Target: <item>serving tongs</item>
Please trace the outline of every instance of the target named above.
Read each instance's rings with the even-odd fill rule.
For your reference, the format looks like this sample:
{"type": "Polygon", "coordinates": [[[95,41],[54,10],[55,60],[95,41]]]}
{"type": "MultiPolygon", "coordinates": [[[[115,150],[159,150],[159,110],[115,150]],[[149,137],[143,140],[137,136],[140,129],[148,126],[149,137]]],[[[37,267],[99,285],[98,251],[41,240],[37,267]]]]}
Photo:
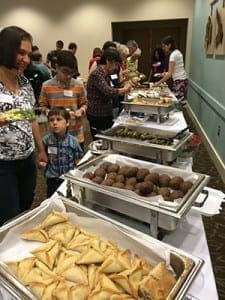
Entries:
{"type": "Polygon", "coordinates": [[[186,132],[189,128],[189,126],[185,128],[180,131],[175,135],[171,137],[160,137],[162,136],[153,137],[150,141],[154,143],[155,138],[157,138],[162,141],[162,144],[164,144],[168,146],[171,146],[169,145],[173,144],[174,140],[176,139],[180,140],[183,136],[184,132],[186,132]]]}
{"type": "Polygon", "coordinates": [[[189,129],[189,126],[186,127],[174,135],[175,136],[165,138],[165,140],[166,140],[171,143],[174,143],[172,142],[176,139],[178,139],[178,140],[182,138],[184,133],[189,129]]]}

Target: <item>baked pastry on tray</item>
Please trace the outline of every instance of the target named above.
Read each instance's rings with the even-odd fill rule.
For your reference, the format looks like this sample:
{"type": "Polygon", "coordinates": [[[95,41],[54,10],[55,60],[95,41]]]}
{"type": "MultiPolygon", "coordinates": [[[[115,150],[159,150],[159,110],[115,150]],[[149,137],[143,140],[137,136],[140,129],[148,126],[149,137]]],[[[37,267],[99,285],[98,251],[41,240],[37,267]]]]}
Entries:
{"type": "Polygon", "coordinates": [[[19,261],[12,262],[8,262],[7,265],[23,284],[29,287],[34,293],[38,299],[47,300],[122,300],[151,300],[161,300],[166,299],[176,282],[173,272],[169,270],[165,262],[160,262],[155,266],[151,265],[148,261],[137,254],[132,254],[130,249],[121,249],[112,241],[101,239],[97,234],[89,232],[84,229],[69,222],[67,216],[60,212],[52,211],[41,224],[40,227],[31,229],[21,234],[21,238],[25,238],[29,240],[40,241],[44,244],[30,251],[33,256],[28,257],[19,261]]]}

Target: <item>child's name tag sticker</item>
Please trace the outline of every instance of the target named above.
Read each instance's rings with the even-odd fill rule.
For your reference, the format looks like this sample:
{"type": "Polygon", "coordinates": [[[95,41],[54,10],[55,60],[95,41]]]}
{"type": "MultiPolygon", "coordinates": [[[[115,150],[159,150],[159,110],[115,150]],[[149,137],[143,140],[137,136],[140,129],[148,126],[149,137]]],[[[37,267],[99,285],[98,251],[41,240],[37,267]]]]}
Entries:
{"type": "Polygon", "coordinates": [[[64,90],[64,96],[71,97],[73,97],[73,92],[70,90],[64,90]]]}
{"type": "Polygon", "coordinates": [[[49,148],[48,146],[48,154],[57,154],[57,147],[50,146],[49,148]]]}

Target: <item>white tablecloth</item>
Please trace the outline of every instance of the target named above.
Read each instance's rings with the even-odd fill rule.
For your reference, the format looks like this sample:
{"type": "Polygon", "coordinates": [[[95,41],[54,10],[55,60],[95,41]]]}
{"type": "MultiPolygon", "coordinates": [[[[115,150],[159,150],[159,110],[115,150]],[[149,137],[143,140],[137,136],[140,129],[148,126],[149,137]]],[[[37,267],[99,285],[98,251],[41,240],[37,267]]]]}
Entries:
{"type": "Polygon", "coordinates": [[[216,287],[214,274],[213,272],[207,241],[201,215],[193,210],[191,210],[184,219],[184,220],[179,223],[177,229],[173,232],[163,238],[163,241],[167,243],[183,250],[195,256],[201,257],[205,262],[202,268],[200,274],[196,278],[187,294],[192,295],[196,298],[200,300],[217,300],[218,296],[216,287]]]}

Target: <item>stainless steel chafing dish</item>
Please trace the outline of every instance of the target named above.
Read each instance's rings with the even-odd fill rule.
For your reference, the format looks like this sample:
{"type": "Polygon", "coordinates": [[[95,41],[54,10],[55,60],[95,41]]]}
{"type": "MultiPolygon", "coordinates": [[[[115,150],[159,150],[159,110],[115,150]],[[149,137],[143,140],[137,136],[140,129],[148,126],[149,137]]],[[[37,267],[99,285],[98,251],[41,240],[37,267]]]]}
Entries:
{"type": "Polygon", "coordinates": [[[180,169],[160,165],[142,161],[116,154],[102,155],[95,159],[82,165],[81,166],[65,175],[65,178],[71,181],[74,186],[75,191],[78,196],[78,201],[85,206],[89,203],[96,204],[133,218],[150,224],[150,234],[156,238],[158,234],[158,228],[161,228],[167,231],[172,231],[176,229],[178,222],[190,209],[193,203],[203,188],[207,183],[209,179],[207,175],[185,171],[180,169]],[[154,202],[155,197],[142,197],[131,191],[96,184],[90,180],[82,177],[85,172],[98,167],[104,160],[119,162],[123,164],[131,164],[131,165],[143,167],[162,173],[178,175],[184,178],[192,178],[193,182],[193,186],[181,200],[180,202],[173,206],[173,203],[166,201],[158,202],[158,198],[154,202]]]}
{"type": "Polygon", "coordinates": [[[185,145],[188,140],[192,135],[185,127],[185,131],[174,135],[174,132],[172,132],[154,128],[149,128],[142,126],[124,125],[120,125],[111,128],[100,133],[95,136],[99,138],[109,142],[111,150],[116,152],[129,154],[152,159],[159,163],[164,161],[168,162],[172,161],[177,158],[182,151],[185,145]],[[120,136],[119,132],[123,132],[120,136]]]}
{"type": "Polygon", "coordinates": [[[139,103],[135,103],[133,99],[125,99],[125,101],[122,101],[123,106],[125,110],[129,113],[134,112],[139,113],[143,113],[149,115],[157,115],[157,120],[156,118],[157,123],[161,123],[162,117],[166,115],[168,118],[170,112],[175,109],[175,103],[176,102],[172,101],[168,103],[161,104],[157,104],[159,100],[160,99],[150,99],[146,98],[146,102],[145,104],[139,103]]]}
{"type": "MultiPolygon", "coordinates": [[[[96,218],[104,220],[114,225],[116,230],[134,239],[139,248],[146,257],[150,257],[154,251],[152,249],[153,245],[168,253],[170,260],[170,264],[176,274],[177,280],[176,284],[166,299],[170,299],[179,300],[184,299],[185,295],[187,292],[193,281],[198,274],[203,264],[203,260],[176,248],[154,239],[149,236],[126,226],[112,219],[106,217],[76,203],[66,198],[62,197],[58,199],[63,202],[67,212],[71,212],[82,217],[96,218]]],[[[1,261],[0,264],[0,293],[3,295],[3,299],[6,299],[4,296],[8,297],[7,299],[14,300],[33,300],[37,299],[30,290],[27,289],[9,270],[1,261]]],[[[0,228],[0,241],[1,243],[4,237],[10,230],[27,222],[32,222],[32,217],[38,214],[42,214],[43,218],[43,212],[49,210],[49,206],[52,205],[52,198],[43,202],[41,206],[41,213],[40,212],[40,207],[38,207],[13,220],[4,226],[0,228]]]]}

